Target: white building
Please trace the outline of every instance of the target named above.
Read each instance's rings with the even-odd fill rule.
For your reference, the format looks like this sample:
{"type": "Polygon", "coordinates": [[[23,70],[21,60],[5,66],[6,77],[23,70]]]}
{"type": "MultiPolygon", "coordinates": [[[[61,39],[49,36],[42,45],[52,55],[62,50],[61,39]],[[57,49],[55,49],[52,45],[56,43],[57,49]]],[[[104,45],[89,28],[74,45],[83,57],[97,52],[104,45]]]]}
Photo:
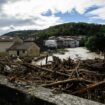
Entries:
{"type": "Polygon", "coordinates": [[[83,39],[79,36],[62,36],[56,37],[52,36],[54,37],[49,37],[49,39],[45,41],[45,46],[50,47],[55,47],[56,49],[56,47],[60,48],[64,47],[62,48],[67,47],[65,48],[69,47],[74,48],[75,47],[79,47],[81,39],[83,39]]]}
{"type": "Polygon", "coordinates": [[[75,40],[71,38],[65,38],[63,43],[64,47],[75,47],[75,40]]]}
{"type": "Polygon", "coordinates": [[[55,40],[49,40],[51,39],[45,41],[45,46],[48,47],[53,48],[57,48],[57,41],[55,40]]]}

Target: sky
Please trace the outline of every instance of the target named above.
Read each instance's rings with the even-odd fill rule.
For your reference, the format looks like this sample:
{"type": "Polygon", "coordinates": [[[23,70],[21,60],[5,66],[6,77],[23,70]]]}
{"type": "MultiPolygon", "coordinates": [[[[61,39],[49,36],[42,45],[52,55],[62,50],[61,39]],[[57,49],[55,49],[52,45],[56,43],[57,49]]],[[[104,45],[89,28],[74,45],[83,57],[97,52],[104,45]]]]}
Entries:
{"type": "Polygon", "coordinates": [[[85,22],[90,23],[105,24],[105,0],[0,0],[0,35],[11,31],[24,30],[40,30],[48,28],[48,27],[60,24],[71,22],[85,22]]]}

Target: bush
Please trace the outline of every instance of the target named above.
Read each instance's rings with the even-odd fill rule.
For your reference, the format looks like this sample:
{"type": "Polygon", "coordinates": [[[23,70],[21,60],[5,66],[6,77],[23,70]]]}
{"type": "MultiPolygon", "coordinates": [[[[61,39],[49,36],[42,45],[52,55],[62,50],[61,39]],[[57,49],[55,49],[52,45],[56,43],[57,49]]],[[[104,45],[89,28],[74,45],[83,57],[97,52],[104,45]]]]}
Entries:
{"type": "Polygon", "coordinates": [[[97,35],[89,37],[85,44],[85,45],[89,50],[97,52],[105,52],[105,35],[97,35]]]}

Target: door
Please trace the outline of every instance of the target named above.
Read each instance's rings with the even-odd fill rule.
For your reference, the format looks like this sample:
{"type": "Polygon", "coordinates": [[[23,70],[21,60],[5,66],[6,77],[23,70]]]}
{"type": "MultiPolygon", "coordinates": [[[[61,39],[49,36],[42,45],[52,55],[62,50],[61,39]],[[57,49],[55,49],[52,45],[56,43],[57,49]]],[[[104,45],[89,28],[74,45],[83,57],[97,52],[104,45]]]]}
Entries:
{"type": "Polygon", "coordinates": [[[17,56],[19,56],[19,50],[17,50],[17,56]]]}

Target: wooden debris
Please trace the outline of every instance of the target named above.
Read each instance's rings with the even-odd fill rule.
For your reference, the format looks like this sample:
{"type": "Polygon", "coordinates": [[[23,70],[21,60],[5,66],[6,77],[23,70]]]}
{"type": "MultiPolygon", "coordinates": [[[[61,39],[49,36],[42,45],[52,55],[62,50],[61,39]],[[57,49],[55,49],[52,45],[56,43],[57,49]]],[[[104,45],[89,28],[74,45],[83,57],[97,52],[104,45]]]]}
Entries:
{"type": "Polygon", "coordinates": [[[12,59],[9,61],[10,58],[1,58],[0,61],[0,74],[5,75],[6,75],[9,81],[13,83],[23,82],[32,83],[46,87],[54,89],[54,90],[64,92],[70,94],[77,95],[81,97],[105,103],[105,63],[103,60],[99,59],[91,60],[75,61],[69,58],[66,60],[60,60],[58,57],[54,56],[53,57],[53,61],[48,64],[48,55],[46,58],[46,65],[40,65],[42,66],[34,65],[33,65],[30,63],[31,59],[25,61],[25,58],[22,63],[15,62],[12,59]],[[4,71],[5,65],[6,65],[9,65],[7,66],[11,67],[12,72],[9,72],[7,74],[5,69],[4,71]]]}
{"type": "Polygon", "coordinates": [[[42,86],[47,87],[52,87],[53,85],[53,87],[58,85],[67,83],[78,82],[82,82],[89,83],[93,83],[93,81],[85,80],[82,78],[76,79],[78,78],[72,78],[74,79],[69,79],[61,81],[54,82],[49,84],[42,85],[42,86]]]}
{"type": "Polygon", "coordinates": [[[84,88],[81,88],[80,90],[73,93],[71,93],[75,95],[76,94],[82,94],[91,90],[93,90],[93,89],[103,85],[105,86],[105,80],[97,83],[95,83],[90,85],[84,88]]]}
{"type": "Polygon", "coordinates": [[[53,71],[49,69],[39,67],[35,65],[35,66],[28,64],[22,64],[25,66],[31,69],[41,71],[42,70],[43,71],[47,71],[48,72],[57,74],[61,76],[68,77],[70,76],[68,75],[67,74],[56,71],[53,71]]]}

